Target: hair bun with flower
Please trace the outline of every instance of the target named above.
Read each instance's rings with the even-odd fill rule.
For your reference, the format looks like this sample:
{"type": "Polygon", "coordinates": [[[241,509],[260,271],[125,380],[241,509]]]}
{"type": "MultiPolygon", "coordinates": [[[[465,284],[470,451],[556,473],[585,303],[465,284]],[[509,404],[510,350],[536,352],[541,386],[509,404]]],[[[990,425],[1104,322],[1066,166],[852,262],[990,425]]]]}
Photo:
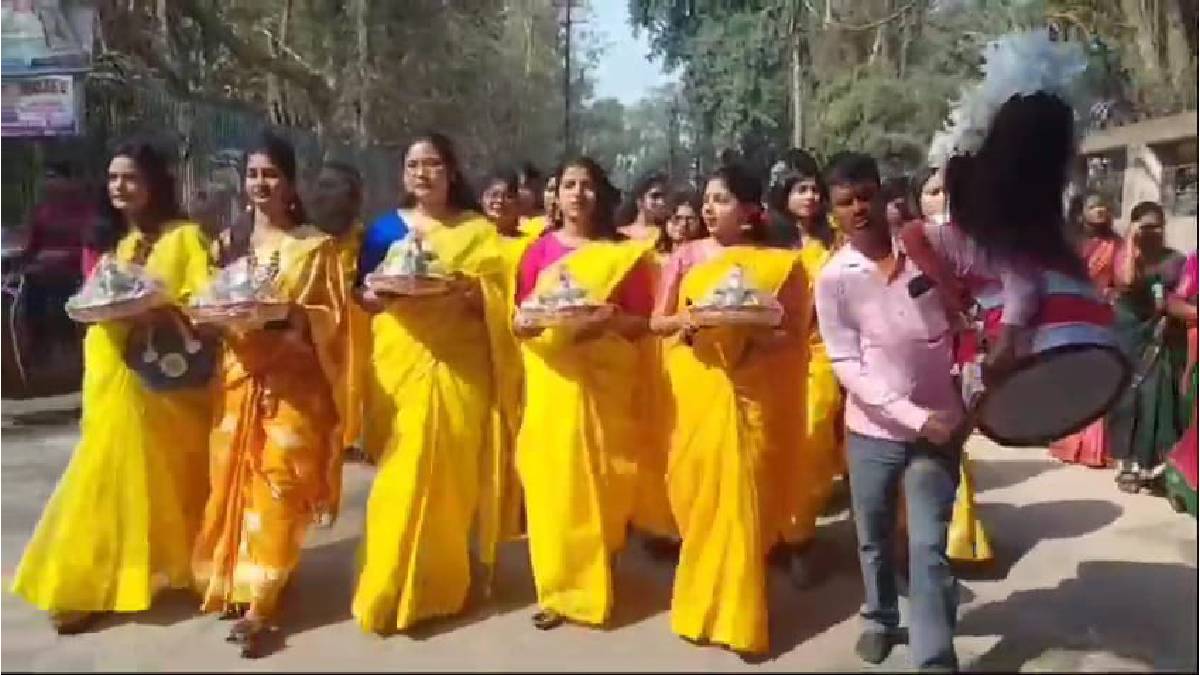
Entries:
{"type": "Polygon", "coordinates": [[[1074,110],[1077,122],[1086,115],[1090,102],[1082,76],[1088,68],[1087,57],[1081,43],[1052,40],[1048,30],[1032,30],[1007,34],[988,43],[983,50],[982,81],[965,87],[950,111],[945,127],[934,135],[928,156],[931,166],[942,166],[954,155],[971,154],[979,149],[998,110],[1014,95],[1029,95],[1040,92],[1056,95],[1074,110]]]}

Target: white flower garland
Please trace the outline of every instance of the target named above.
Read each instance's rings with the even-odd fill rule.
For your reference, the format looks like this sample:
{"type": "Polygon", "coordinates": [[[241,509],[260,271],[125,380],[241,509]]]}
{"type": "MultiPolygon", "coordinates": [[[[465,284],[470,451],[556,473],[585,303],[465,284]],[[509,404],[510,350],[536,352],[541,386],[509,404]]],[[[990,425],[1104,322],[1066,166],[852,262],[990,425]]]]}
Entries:
{"type": "Polygon", "coordinates": [[[1077,42],[1052,41],[1047,30],[1010,33],[992,41],[984,47],[983,81],[964,87],[962,94],[954,104],[945,127],[934,135],[929,152],[931,166],[943,166],[951,156],[976,152],[981,146],[995,115],[1003,104],[1016,94],[1029,95],[1040,91],[1057,96],[1074,109],[1077,121],[1082,118],[1088,108],[1081,75],[1087,70],[1087,59],[1083,47],[1077,42]]]}

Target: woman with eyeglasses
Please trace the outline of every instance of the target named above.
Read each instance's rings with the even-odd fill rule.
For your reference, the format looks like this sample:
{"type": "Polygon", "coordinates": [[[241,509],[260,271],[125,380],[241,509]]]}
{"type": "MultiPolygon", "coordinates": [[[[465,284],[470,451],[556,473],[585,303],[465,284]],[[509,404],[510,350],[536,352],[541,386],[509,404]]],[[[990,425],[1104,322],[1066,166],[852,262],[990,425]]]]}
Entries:
{"type": "Polygon", "coordinates": [[[703,238],[707,235],[701,217],[701,196],[692,189],[681,189],[673,192],[668,200],[668,217],[665,227],[664,236],[660,238],[656,249],[663,262],[675,250],[687,242],[703,238]]]}
{"type": "Polygon", "coordinates": [[[167,157],[146,142],[120,145],[108,163],[106,195],[100,209],[103,216],[91,236],[94,251],[141,265],[164,284],[172,309],[153,310],[132,320],[99,322],[88,327],[84,341],[83,404],[80,441],[45,508],[15,570],[12,592],[47,613],[60,635],[87,630],[102,613],[148,610],[156,593],[165,588],[192,588],[191,555],[207,492],[206,469],[211,403],[207,385],[164,391],[151,389],[124,354],[141,361],[144,351],[130,344],[138,331],[163,321],[206,285],[210,272],[209,242],[198,225],[181,214],[167,157]]]}
{"type": "Polygon", "coordinates": [[[451,140],[440,133],[429,133],[409,144],[403,157],[401,217],[452,278],[446,293],[423,296],[381,296],[368,289],[363,302],[373,314],[373,380],[368,400],[366,451],[378,459],[378,470],[367,502],[365,534],[360,553],[360,571],[351,611],[361,629],[380,634],[409,630],[422,621],[459,613],[465,605],[472,584],[471,527],[477,523],[478,554],[485,567],[492,568],[499,539],[499,503],[506,491],[507,468],[500,439],[512,436],[511,423],[503,414],[514,406],[496,400],[507,392],[498,388],[506,362],[496,357],[509,339],[504,263],[495,226],[479,212],[451,140]]]}

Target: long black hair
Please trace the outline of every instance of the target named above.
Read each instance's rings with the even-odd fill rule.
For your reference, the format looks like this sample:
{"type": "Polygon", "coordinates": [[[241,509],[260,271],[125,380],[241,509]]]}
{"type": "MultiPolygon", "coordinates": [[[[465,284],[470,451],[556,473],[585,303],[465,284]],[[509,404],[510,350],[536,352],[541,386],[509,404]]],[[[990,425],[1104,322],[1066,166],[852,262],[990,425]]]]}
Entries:
{"type": "MultiPolygon", "coordinates": [[[[264,155],[276,167],[288,182],[293,194],[288,206],[289,215],[296,226],[308,223],[308,217],[299,193],[297,182],[298,166],[294,148],[289,140],[267,128],[248,146],[242,157],[242,177],[246,176],[249,158],[254,155],[264,155]]],[[[222,246],[219,256],[220,265],[227,265],[250,251],[253,228],[253,213],[249,208],[231,227],[228,234],[229,241],[227,246],[222,246]]]]}
{"type": "Polygon", "coordinates": [[[767,204],[777,215],[790,223],[796,221],[796,217],[790,213],[788,206],[789,197],[796,184],[802,181],[811,180],[815,182],[821,197],[821,213],[818,218],[823,219],[829,208],[829,191],[819,165],[811,155],[801,149],[793,148],[785,156],[786,168],[781,179],[769,187],[767,194],[767,204]]]}
{"type": "MultiPolygon", "coordinates": [[[[170,161],[166,154],[146,140],[133,140],[120,144],[112,154],[112,158],[123,157],[132,160],[145,184],[149,197],[143,220],[145,226],[156,228],[169,221],[182,218],[183,213],[179,203],[175,178],[170,169],[170,161]]],[[[99,252],[112,252],[131,226],[123,214],[114,207],[108,194],[107,180],[100,199],[99,215],[87,239],[89,247],[99,252]]]]}
{"type": "Polygon", "coordinates": [[[632,185],[626,200],[622,203],[617,212],[616,221],[619,228],[633,223],[639,215],[639,203],[652,188],[657,185],[665,189],[668,183],[668,178],[665,173],[658,171],[650,171],[639,176],[632,185]]]}
{"type": "Polygon", "coordinates": [[[767,221],[762,209],[762,198],[763,190],[762,183],[750,170],[740,163],[731,162],[718,167],[708,177],[706,183],[715,180],[720,180],[741,204],[754,206],[757,210],[747,222],[752,227],[745,235],[748,240],[758,243],[767,241],[767,221]]]}
{"type": "MultiPolygon", "coordinates": [[[[431,131],[418,136],[408,143],[401,158],[402,170],[408,154],[419,143],[428,143],[433,147],[444,164],[447,175],[447,205],[460,211],[481,211],[474,190],[466,178],[453,141],[447,136],[439,132],[431,131]]],[[[402,191],[399,203],[401,208],[413,208],[416,204],[416,198],[402,187],[402,191]]]]}
{"type": "Polygon", "coordinates": [[[1003,258],[1026,257],[1039,264],[1086,277],[1086,270],[1079,255],[1068,240],[1063,201],[1070,164],[1075,152],[1073,111],[1061,98],[1042,92],[1029,95],[1015,95],[1003,104],[997,113],[977,154],[951,157],[946,166],[945,181],[951,215],[958,226],[988,253],[1003,258]]]}
{"type": "MultiPolygon", "coordinates": [[[[527,186],[530,190],[534,197],[534,207],[540,212],[544,207],[543,198],[544,182],[542,178],[542,172],[530,161],[527,160],[520,163],[517,169],[516,174],[517,184],[518,188],[527,186]]],[[[495,182],[494,177],[492,182],[495,182]]]]}
{"type": "MultiPolygon", "coordinates": [[[[593,159],[587,156],[579,156],[562,163],[554,175],[557,189],[561,195],[562,177],[568,168],[582,168],[587,172],[596,192],[596,201],[591,222],[591,234],[594,239],[620,240],[626,238],[617,231],[615,216],[622,194],[611,182],[605,170],[593,159]]],[[[551,227],[553,229],[559,229],[564,225],[561,204],[556,210],[551,227]]],[[[561,197],[556,201],[561,203],[561,197]]]]}

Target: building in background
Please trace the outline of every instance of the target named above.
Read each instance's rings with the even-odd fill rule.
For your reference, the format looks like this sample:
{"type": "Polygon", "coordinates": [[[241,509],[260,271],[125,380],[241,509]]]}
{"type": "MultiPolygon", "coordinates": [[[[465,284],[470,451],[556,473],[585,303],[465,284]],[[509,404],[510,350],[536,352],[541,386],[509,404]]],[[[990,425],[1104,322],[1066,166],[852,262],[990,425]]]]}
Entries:
{"type": "Polygon", "coordinates": [[[1148,200],[1162,203],[1167,215],[1167,240],[1177,250],[1190,251],[1197,246],[1198,183],[1197,134],[1198,116],[1196,110],[1093,131],[1081,141],[1075,188],[1100,191],[1111,199],[1119,227],[1127,223],[1130,210],[1139,202],[1148,200]]]}

